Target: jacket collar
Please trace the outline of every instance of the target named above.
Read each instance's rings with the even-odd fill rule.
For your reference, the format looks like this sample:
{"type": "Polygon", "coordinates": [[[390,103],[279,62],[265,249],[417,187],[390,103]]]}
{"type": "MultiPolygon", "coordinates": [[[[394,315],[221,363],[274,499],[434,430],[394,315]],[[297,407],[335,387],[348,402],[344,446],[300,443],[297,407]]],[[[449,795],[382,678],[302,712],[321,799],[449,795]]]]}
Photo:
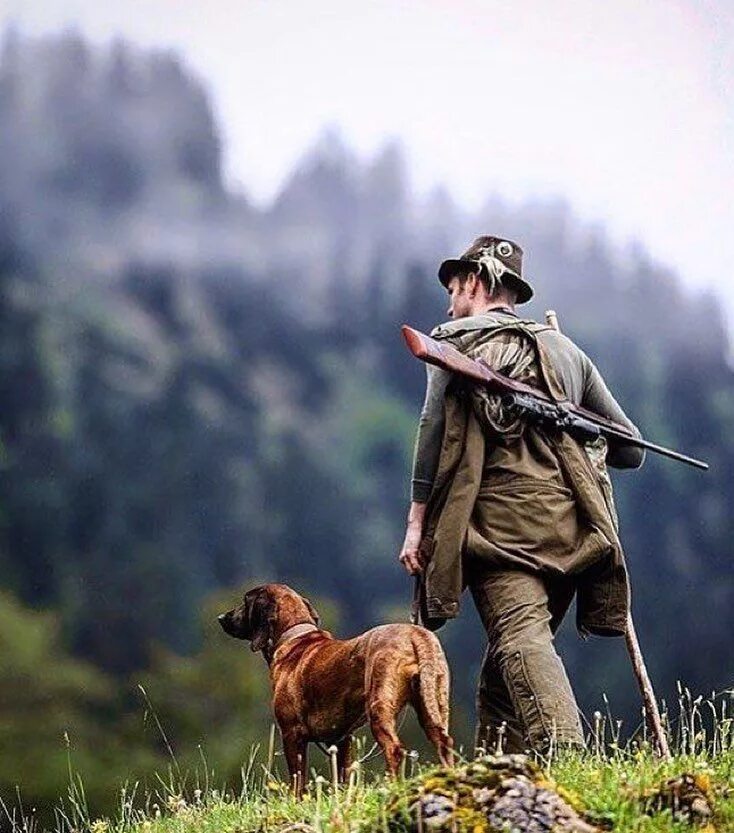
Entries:
{"type": "Polygon", "coordinates": [[[494,308],[480,314],[451,320],[439,325],[432,330],[431,336],[435,338],[443,338],[477,330],[490,329],[500,326],[510,326],[514,322],[525,325],[533,329],[551,329],[546,325],[542,325],[531,319],[520,318],[516,313],[504,308],[494,308]]]}

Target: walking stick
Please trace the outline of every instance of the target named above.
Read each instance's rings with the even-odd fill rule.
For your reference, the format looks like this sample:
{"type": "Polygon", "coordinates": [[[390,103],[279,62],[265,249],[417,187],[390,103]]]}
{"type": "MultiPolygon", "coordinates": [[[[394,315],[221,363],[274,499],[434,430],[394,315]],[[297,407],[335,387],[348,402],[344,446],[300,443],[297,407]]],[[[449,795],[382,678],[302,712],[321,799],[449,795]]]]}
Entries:
{"type": "MultiPolygon", "coordinates": [[[[662,723],[657,701],[652,684],[640,646],[630,609],[628,613],[625,631],[625,641],[631,661],[632,667],[642,695],[644,710],[655,744],[658,755],[665,760],[670,760],[672,756],[662,723]]],[[[546,313],[546,323],[560,333],[560,328],[556,312],[549,309],[546,313]]]]}
{"type": "Polygon", "coordinates": [[[420,607],[421,585],[421,577],[419,573],[414,576],[412,601],[410,616],[409,620],[411,624],[421,624],[420,619],[420,607]]]}
{"type": "Polygon", "coordinates": [[[625,634],[625,640],[635,674],[642,694],[645,714],[648,720],[651,732],[655,740],[656,749],[659,756],[667,761],[672,758],[667,738],[662,723],[657,701],[647,669],[637,636],[630,610],[627,620],[625,634]]]}

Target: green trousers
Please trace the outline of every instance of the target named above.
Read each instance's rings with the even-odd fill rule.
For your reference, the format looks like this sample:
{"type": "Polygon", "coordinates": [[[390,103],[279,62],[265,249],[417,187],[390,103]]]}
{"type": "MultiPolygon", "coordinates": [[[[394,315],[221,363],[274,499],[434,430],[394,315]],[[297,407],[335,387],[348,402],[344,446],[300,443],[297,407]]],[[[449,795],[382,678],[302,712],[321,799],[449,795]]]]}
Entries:
{"type": "Polygon", "coordinates": [[[499,728],[504,723],[503,747],[505,752],[520,752],[530,749],[545,753],[551,745],[584,745],[584,740],[577,704],[562,662],[554,648],[553,637],[574,595],[573,580],[565,575],[551,578],[524,571],[487,569],[476,563],[467,565],[468,585],[489,638],[481,670],[477,696],[477,724],[476,743],[491,752],[496,748],[499,728]]]}

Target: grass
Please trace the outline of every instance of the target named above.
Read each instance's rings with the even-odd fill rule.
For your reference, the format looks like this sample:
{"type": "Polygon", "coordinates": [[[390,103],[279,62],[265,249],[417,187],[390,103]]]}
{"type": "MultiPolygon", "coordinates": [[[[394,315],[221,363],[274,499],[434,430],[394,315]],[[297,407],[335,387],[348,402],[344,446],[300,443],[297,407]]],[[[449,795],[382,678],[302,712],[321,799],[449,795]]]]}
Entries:
{"type": "MultiPolygon", "coordinates": [[[[295,800],[286,781],[274,774],[275,748],[273,733],[264,750],[254,748],[242,771],[241,787],[236,791],[215,788],[206,761],[188,784],[175,767],[143,796],[135,785],[122,789],[116,817],[96,819],[91,816],[85,800],[83,783],[71,773],[69,795],[57,811],[57,833],[273,833],[290,825],[317,833],[376,832],[401,833],[407,829],[395,816],[395,807],[430,774],[434,783],[446,774],[436,767],[419,766],[414,756],[406,758],[401,779],[394,781],[366,773],[361,765],[353,766],[348,784],[335,789],[331,781],[320,776],[312,777],[303,801],[295,800]]],[[[596,714],[589,746],[585,752],[560,752],[539,761],[545,777],[559,787],[568,799],[588,811],[595,821],[621,833],[691,832],[691,825],[673,819],[669,810],[649,814],[649,795],[668,779],[689,772],[711,798],[716,813],[704,833],[734,833],[734,722],[726,713],[734,694],[715,700],[694,699],[682,689],[680,717],[674,722],[666,720],[675,755],[670,762],[656,758],[645,735],[623,744],[619,724],[596,714]]],[[[40,833],[37,825],[20,811],[1,806],[12,833],[40,833]]],[[[494,833],[487,823],[478,824],[475,818],[470,826],[454,824],[455,833],[494,833]]]]}

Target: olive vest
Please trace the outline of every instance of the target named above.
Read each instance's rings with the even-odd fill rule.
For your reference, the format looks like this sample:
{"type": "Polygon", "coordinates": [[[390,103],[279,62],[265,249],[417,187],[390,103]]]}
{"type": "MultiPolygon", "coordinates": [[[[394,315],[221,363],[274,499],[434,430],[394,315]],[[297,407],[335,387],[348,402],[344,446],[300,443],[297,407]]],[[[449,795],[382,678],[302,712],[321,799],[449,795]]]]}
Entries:
{"type": "MultiPolygon", "coordinates": [[[[623,635],[629,608],[629,586],[611,487],[605,464],[606,444],[603,440],[583,445],[565,433],[502,418],[499,398],[456,377],[446,391],[444,433],[437,472],[426,511],[421,549],[426,566],[414,612],[424,625],[434,630],[458,614],[463,587],[462,560],[475,558],[499,569],[519,569],[545,574],[558,573],[575,576],[577,592],[577,625],[582,634],[623,635]]],[[[432,336],[446,339],[467,355],[480,359],[499,336],[517,336],[526,350],[519,378],[541,388],[558,402],[569,398],[541,334],[550,328],[532,321],[483,316],[437,327],[432,336]]]]}

